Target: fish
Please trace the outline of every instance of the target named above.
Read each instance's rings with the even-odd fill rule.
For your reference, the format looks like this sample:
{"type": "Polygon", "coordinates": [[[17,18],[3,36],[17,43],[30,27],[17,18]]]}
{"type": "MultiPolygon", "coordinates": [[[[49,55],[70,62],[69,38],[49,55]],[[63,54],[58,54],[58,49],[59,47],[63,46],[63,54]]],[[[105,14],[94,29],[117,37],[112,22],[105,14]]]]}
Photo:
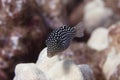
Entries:
{"type": "Polygon", "coordinates": [[[62,52],[67,49],[70,45],[74,37],[81,37],[85,34],[83,34],[84,29],[82,25],[81,24],[82,23],[77,24],[76,26],[72,27],[66,25],[62,25],[62,26],[52,31],[46,41],[47,51],[47,55],[48,57],[52,57],[56,55],[61,52],[62,52]]]}

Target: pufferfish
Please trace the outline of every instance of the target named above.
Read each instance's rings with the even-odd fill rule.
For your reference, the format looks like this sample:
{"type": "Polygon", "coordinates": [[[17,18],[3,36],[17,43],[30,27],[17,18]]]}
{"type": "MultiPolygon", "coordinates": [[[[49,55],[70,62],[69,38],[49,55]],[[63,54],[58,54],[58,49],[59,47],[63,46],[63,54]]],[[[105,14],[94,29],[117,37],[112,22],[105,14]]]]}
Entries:
{"type": "Polygon", "coordinates": [[[53,30],[53,32],[51,32],[51,33],[47,39],[46,41],[47,51],[47,55],[48,57],[52,57],[57,54],[64,51],[66,49],[70,46],[70,42],[71,43],[73,38],[76,37],[82,37],[83,35],[84,28],[81,26],[81,23],[77,24],[76,26],[72,27],[64,25],[57,29],[53,30]]]}

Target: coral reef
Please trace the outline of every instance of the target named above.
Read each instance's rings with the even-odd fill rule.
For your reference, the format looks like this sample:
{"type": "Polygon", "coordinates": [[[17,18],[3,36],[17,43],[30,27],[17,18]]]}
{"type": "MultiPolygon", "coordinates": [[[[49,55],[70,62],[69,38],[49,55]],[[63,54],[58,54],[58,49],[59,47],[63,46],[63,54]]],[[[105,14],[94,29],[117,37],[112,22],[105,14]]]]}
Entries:
{"type": "Polygon", "coordinates": [[[61,56],[62,56],[62,58],[70,59],[74,61],[77,64],[84,64],[82,63],[90,65],[95,75],[95,79],[98,80],[120,80],[118,79],[120,75],[119,74],[119,66],[120,62],[119,57],[120,48],[119,41],[120,35],[119,37],[120,28],[120,24],[119,22],[111,26],[107,29],[108,28],[98,28],[94,30],[89,39],[87,42],[88,43],[81,43],[81,42],[79,43],[75,41],[73,42],[67,50],[63,52],[61,56]]]}
{"type": "Polygon", "coordinates": [[[55,56],[51,58],[47,57],[47,48],[44,48],[42,52],[41,52],[37,61],[34,65],[34,63],[26,63],[26,64],[24,63],[18,64],[15,69],[15,75],[14,80],[20,80],[18,79],[23,80],[94,80],[94,77],[93,72],[89,66],[84,64],[79,65],[79,66],[74,63],[73,61],[64,59],[60,59],[58,55],[55,56]],[[27,73],[27,77],[26,75],[27,73]]]}
{"type": "Polygon", "coordinates": [[[120,26],[120,0],[0,0],[0,80],[13,80],[14,75],[16,80],[20,78],[24,80],[41,79],[46,80],[56,79],[58,80],[57,76],[63,79],[67,80],[69,76],[74,75],[72,72],[77,73],[77,78],[82,78],[83,80],[90,79],[92,80],[94,75],[95,80],[119,80],[120,74],[120,59],[119,61],[120,55],[120,26]],[[49,58],[44,53],[46,53],[45,47],[45,41],[51,31],[59,27],[64,24],[70,27],[72,27],[81,21],[84,30],[84,36],[80,38],[74,38],[69,47],[59,55],[49,58]],[[68,75],[64,72],[63,67],[64,63],[71,66],[71,67],[66,66],[71,70],[68,75]],[[60,75],[56,73],[59,71],[60,75]],[[26,78],[25,75],[28,77],[29,79],[26,78]],[[40,53],[41,49],[43,51],[40,53]],[[13,73],[15,69],[15,74],[13,73]],[[38,59],[39,53],[40,55],[38,59]],[[60,68],[60,72],[58,68],[60,68]],[[58,71],[56,72],[52,70],[58,71]]]}
{"type": "Polygon", "coordinates": [[[120,38],[120,34],[119,36],[120,32],[120,23],[119,22],[109,27],[109,35],[111,39],[110,46],[108,47],[110,47],[107,57],[106,55],[106,60],[101,64],[103,65],[102,68],[103,72],[106,78],[106,80],[119,80],[120,75],[119,71],[120,73],[120,67],[119,69],[120,63],[120,59],[119,61],[120,57],[120,49],[119,51],[120,47],[120,43],[119,42],[120,38]]]}
{"type": "Polygon", "coordinates": [[[48,30],[45,26],[45,25],[42,20],[42,18],[38,12],[36,12],[40,10],[36,9],[36,6],[32,5],[35,4],[31,1],[21,0],[0,0],[0,72],[1,70],[0,79],[4,79],[5,76],[5,80],[7,79],[8,80],[13,78],[14,74],[14,68],[17,63],[24,62],[34,61],[38,58],[34,56],[38,56],[39,52],[43,47],[44,49],[44,41],[47,35],[48,30]],[[29,56],[27,59],[26,56],[29,56]],[[32,52],[34,53],[31,53],[32,52]]]}

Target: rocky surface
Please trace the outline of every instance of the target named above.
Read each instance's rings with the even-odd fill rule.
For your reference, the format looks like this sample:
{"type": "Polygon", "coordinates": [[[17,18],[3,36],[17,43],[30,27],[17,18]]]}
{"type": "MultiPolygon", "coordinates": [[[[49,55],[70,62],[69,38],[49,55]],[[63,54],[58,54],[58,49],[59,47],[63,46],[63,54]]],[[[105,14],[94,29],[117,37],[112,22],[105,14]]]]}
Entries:
{"type": "Polygon", "coordinates": [[[60,60],[58,55],[57,55],[52,58],[47,57],[47,48],[45,48],[40,54],[38,59],[36,63],[34,64],[35,63],[18,64],[15,69],[15,75],[14,80],[20,80],[18,79],[25,80],[29,80],[27,79],[32,80],[94,80],[94,77],[93,72],[89,66],[84,64],[79,65],[79,66],[74,63],[73,61],[65,59],[62,59],[60,60]],[[27,76],[25,75],[28,74],[27,76]]]}

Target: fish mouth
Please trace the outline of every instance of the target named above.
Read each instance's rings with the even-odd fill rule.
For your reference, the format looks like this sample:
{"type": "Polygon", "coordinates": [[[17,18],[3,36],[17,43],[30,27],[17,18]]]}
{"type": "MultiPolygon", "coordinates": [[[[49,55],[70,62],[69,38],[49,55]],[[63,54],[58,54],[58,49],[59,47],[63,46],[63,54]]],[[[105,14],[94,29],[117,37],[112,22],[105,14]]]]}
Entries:
{"type": "Polygon", "coordinates": [[[49,52],[48,51],[47,56],[51,58],[51,57],[55,56],[55,53],[53,52],[49,52]]]}

